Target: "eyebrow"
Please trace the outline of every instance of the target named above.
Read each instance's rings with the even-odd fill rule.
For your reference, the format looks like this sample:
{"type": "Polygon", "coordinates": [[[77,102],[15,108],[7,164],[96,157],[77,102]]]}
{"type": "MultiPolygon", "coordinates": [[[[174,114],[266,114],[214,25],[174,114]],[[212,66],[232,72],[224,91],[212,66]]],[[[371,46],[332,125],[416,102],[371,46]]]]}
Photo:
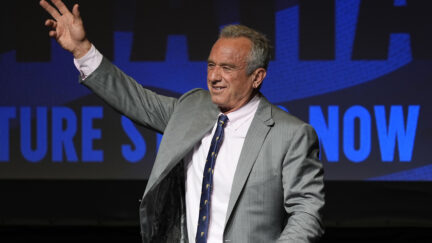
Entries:
{"type": "MultiPolygon", "coordinates": [[[[231,63],[230,63],[221,63],[217,65],[221,66],[236,67],[236,65],[231,63]]],[[[209,59],[208,58],[207,63],[212,63],[216,64],[213,60],[209,59]]]]}

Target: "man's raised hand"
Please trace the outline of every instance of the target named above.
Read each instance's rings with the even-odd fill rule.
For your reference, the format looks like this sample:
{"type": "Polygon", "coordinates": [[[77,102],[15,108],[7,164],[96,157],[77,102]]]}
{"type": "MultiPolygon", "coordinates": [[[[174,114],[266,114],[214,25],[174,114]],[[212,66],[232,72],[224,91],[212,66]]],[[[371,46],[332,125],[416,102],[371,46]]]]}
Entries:
{"type": "Polygon", "coordinates": [[[50,4],[44,0],[40,0],[40,5],[55,19],[50,19],[46,20],[45,25],[53,29],[49,32],[49,36],[56,38],[57,42],[66,50],[71,52],[75,58],[79,58],[85,55],[91,48],[91,44],[86,37],[86,36],[82,20],[80,16],[78,8],[78,4],[73,5],[72,14],[64,4],[61,0],[50,0],[55,5],[57,9],[56,9],[50,4]]]}

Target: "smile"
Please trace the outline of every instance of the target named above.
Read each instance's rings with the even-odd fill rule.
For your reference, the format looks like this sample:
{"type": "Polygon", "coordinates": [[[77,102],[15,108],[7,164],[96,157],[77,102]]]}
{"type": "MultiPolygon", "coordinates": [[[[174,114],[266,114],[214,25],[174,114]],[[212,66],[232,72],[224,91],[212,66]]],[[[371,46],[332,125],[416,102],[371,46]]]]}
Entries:
{"type": "Polygon", "coordinates": [[[216,86],[212,86],[212,89],[216,91],[220,91],[226,88],[227,87],[216,86]]]}

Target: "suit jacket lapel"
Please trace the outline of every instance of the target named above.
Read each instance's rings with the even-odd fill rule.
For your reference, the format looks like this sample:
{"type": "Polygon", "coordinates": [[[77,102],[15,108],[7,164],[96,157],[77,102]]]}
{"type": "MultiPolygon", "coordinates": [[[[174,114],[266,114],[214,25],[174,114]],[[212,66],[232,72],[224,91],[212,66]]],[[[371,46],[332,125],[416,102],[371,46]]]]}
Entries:
{"type": "Polygon", "coordinates": [[[261,148],[265,140],[266,136],[274,122],[271,116],[271,105],[265,97],[262,97],[254,118],[247,133],[242,149],[234,177],[226,216],[225,224],[228,222],[234,207],[248,178],[252,168],[255,162],[261,148]]]}
{"type": "Polygon", "coordinates": [[[175,122],[177,123],[172,127],[176,130],[164,134],[164,142],[160,145],[158,157],[155,162],[152,174],[154,173],[154,180],[149,180],[149,185],[146,190],[146,192],[152,189],[156,185],[158,185],[177,163],[183,159],[186,155],[192,149],[213,126],[215,124],[219,110],[210,100],[208,104],[204,104],[205,109],[201,110],[197,110],[190,112],[185,111],[182,115],[186,117],[179,117],[175,122]]]}

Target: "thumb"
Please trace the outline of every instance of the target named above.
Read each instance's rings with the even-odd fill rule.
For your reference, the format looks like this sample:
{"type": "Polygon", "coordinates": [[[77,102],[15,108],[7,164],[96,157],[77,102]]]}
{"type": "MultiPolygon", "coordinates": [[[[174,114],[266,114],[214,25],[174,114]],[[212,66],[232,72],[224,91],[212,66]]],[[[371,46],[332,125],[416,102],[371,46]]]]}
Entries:
{"type": "Polygon", "coordinates": [[[78,3],[77,5],[76,3],[73,7],[72,12],[74,16],[74,17],[78,18],[80,17],[80,13],[78,9],[79,7],[78,3]]]}

